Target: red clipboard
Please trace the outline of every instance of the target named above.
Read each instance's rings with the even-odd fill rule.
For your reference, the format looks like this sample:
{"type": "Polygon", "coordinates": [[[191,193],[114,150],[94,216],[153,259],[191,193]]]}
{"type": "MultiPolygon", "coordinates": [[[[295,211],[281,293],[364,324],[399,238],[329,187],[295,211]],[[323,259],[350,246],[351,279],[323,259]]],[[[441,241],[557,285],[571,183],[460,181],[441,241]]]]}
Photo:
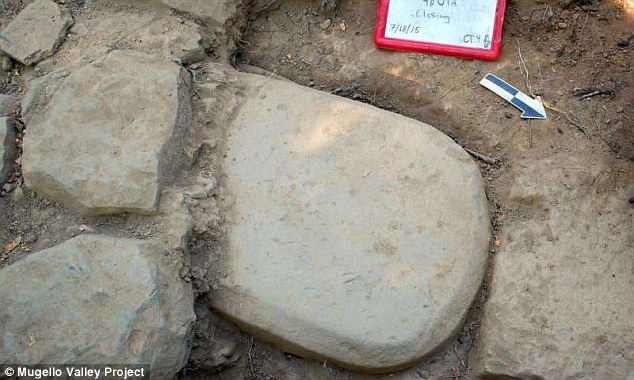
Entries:
{"type": "MultiPolygon", "coordinates": [[[[413,0],[377,0],[376,24],[374,38],[374,42],[377,47],[395,50],[425,53],[455,56],[469,59],[494,60],[499,57],[501,50],[502,31],[506,4],[506,0],[497,0],[492,34],[490,38],[490,45],[488,48],[478,47],[471,47],[425,41],[419,41],[411,39],[390,37],[386,37],[386,31],[388,27],[388,14],[390,7],[390,1],[394,2],[399,1],[408,2],[413,0]]],[[[421,3],[433,4],[433,0],[428,0],[421,3]]],[[[441,0],[444,5],[444,1],[454,1],[452,0],[441,0]]],[[[463,38],[467,39],[468,34],[463,38]]],[[[431,14],[427,12],[427,17],[431,14]]],[[[390,27],[394,28],[393,23],[390,27]]]]}

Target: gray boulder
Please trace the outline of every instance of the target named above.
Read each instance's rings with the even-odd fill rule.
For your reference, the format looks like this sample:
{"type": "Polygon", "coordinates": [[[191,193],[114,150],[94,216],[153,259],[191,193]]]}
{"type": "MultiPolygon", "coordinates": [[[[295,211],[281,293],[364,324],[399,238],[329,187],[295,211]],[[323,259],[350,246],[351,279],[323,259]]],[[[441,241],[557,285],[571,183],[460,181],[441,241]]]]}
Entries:
{"type": "Polygon", "coordinates": [[[159,193],[162,185],[183,167],[187,167],[188,157],[184,150],[183,143],[191,115],[189,75],[181,67],[173,63],[161,61],[144,53],[125,51],[113,51],[103,58],[88,64],[72,72],[50,74],[50,81],[55,85],[33,84],[25,99],[23,107],[29,128],[24,142],[23,171],[26,184],[37,192],[89,214],[104,214],[124,212],[156,213],[159,193]]]}
{"type": "Polygon", "coordinates": [[[252,334],[297,354],[371,373],[389,372],[409,366],[427,356],[452,337],[460,327],[481,284],[486,263],[490,233],[487,203],[479,170],[465,151],[442,133],[428,125],[363,104],[270,78],[242,73],[241,85],[248,89],[230,128],[224,165],[226,180],[222,193],[226,211],[229,245],[226,266],[227,272],[218,291],[211,298],[215,308],[252,334]]]}
{"type": "Polygon", "coordinates": [[[83,363],[150,364],[154,379],[170,379],[186,364],[194,319],[192,289],[179,278],[180,261],[172,259],[165,248],[150,242],[93,235],[82,235],[59,245],[31,255],[12,265],[0,270],[0,305],[0,364],[17,363],[48,364],[53,363],[83,363]]]}
{"type": "Polygon", "coordinates": [[[0,49],[18,61],[26,65],[32,65],[52,55],[64,39],[68,28],[72,25],[73,19],[69,12],[52,1],[48,0],[35,0],[24,9],[0,34],[0,49]]]}

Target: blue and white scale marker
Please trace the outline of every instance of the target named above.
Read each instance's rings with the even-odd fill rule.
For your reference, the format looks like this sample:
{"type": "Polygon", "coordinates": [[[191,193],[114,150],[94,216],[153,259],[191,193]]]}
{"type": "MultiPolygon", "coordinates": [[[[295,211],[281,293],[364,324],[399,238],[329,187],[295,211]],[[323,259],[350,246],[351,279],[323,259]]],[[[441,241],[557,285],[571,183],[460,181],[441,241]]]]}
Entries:
{"type": "Polygon", "coordinates": [[[498,95],[522,111],[521,118],[530,119],[546,119],[547,115],[544,106],[540,97],[533,98],[525,94],[503,80],[488,72],[480,82],[480,84],[498,95]]]}

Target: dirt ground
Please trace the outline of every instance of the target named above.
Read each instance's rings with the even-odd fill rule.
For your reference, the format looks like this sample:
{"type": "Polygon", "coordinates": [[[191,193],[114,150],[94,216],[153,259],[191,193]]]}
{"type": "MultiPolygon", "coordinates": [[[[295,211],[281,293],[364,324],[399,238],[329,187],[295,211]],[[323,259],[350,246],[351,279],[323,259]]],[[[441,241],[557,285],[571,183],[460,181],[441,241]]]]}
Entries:
{"type": "Polygon", "coordinates": [[[633,101],[632,48],[634,41],[634,26],[632,5],[624,0],[606,1],[510,1],[507,6],[504,30],[502,57],[493,63],[465,60],[448,57],[389,52],[375,49],[372,43],[374,24],[374,2],[355,0],[342,0],[336,16],[325,14],[314,4],[299,0],[279,1],[250,23],[237,58],[237,63],[256,66],[299,83],[372,104],[427,122],[460,139],[462,143],[488,150],[510,148],[508,154],[522,153],[529,149],[539,149],[542,133],[555,133],[562,136],[549,136],[558,149],[584,129],[587,138],[596,137],[617,154],[634,159],[630,110],[633,101]],[[480,88],[478,82],[488,72],[494,72],[528,93],[539,95],[551,106],[549,119],[544,122],[533,122],[530,128],[518,118],[514,109],[480,88]],[[520,55],[530,76],[522,75],[520,55]],[[324,20],[333,20],[325,30],[324,20]]]}
{"type": "MultiPolygon", "coordinates": [[[[268,3],[256,4],[236,58],[237,66],[250,70],[254,66],[301,84],[367,103],[423,121],[440,129],[466,148],[497,160],[496,164],[479,161],[487,186],[494,221],[493,254],[501,243],[499,231],[507,220],[527,218],[531,210],[507,208],[504,203],[513,181],[515,165],[530,166],[544,159],[575,155],[580,165],[590,167],[596,162],[606,160],[614,170],[611,175],[634,179],[628,161],[634,160],[634,126],[632,108],[634,101],[634,82],[632,46],[634,42],[634,4],[621,1],[568,0],[564,1],[510,1],[507,6],[501,58],[494,62],[473,61],[453,58],[376,50],[372,42],[375,2],[359,0],[342,0],[337,14],[322,12],[314,1],[289,0],[278,2],[267,8],[268,3]],[[478,82],[488,72],[495,73],[527,93],[544,98],[549,116],[545,121],[521,120],[517,110],[480,86],[478,82]]],[[[431,359],[414,369],[384,378],[417,379],[474,379],[469,359],[477,342],[477,331],[487,292],[487,279],[459,336],[431,359]]],[[[247,373],[249,378],[296,378],[357,379],[365,377],[332,368],[326,364],[321,368],[257,345],[250,352],[247,373]]],[[[221,379],[234,378],[228,371],[217,375],[221,379]]]]}
{"type": "MultiPolygon", "coordinates": [[[[372,42],[375,2],[359,0],[342,0],[336,14],[322,12],[316,1],[286,0],[267,7],[268,2],[257,3],[252,9],[251,19],[236,58],[236,64],[244,70],[259,68],[301,84],[367,103],[426,122],[442,130],[466,148],[497,160],[496,165],[479,161],[487,186],[494,222],[493,255],[500,243],[499,232],[506,220],[527,218],[530,210],[506,208],[505,201],[514,177],[514,165],[529,166],[545,158],[572,155],[582,157],[578,162],[589,167],[596,161],[608,160],[614,169],[612,175],[634,178],[627,161],[634,160],[634,126],[632,108],[634,101],[634,82],[632,46],[634,42],[634,11],[631,3],[620,1],[510,1],[506,12],[502,54],[499,60],[490,63],[453,58],[376,50],[372,42]],[[541,96],[545,101],[549,118],[544,121],[521,120],[517,110],[480,86],[478,82],[488,72],[495,73],[527,93],[541,96]]],[[[434,357],[412,370],[384,377],[406,379],[474,379],[469,359],[477,340],[477,332],[487,292],[487,279],[460,334],[434,357]]],[[[248,349],[246,377],[254,379],[318,378],[323,379],[360,379],[365,377],[324,365],[320,367],[256,343],[248,349]]],[[[240,377],[236,372],[230,371],[216,375],[219,380],[240,377]]]]}
{"type": "MultiPolygon", "coordinates": [[[[513,183],[515,167],[535,165],[546,158],[554,159],[575,156],[578,165],[590,167],[597,162],[607,162],[612,169],[608,176],[634,179],[631,163],[634,159],[634,57],[634,4],[629,0],[568,0],[556,1],[514,0],[507,3],[502,56],[495,62],[473,61],[447,57],[376,50],[372,43],[375,3],[367,0],[342,0],[336,13],[321,11],[317,0],[281,0],[276,2],[258,1],[251,3],[248,24],[233,62],[239,69],[283,77],[301,84],[367,103],[423,121],[440,129],[464,147],[486,157],[478,161],[487,185],[494,225],[491,248],[493,261],[500,243],[500,231],[508,221],[529,217],[532,210],[506,207],[505,200],[513,183]],[[517,110],[480,86],[478,82],[488,71],[496,74],[527,93],[543,96],[549,119],[542,121],[522,121],[517,110]]],[[[186,379],[388,379],[474,379],[471,360],[489,283],[487,278],[462,330],[443,349],[417,367],[389,376],[363,376],[337,368],[327,363],[315,363],[284,353],[241,333],[209,311],[203,294],[197,305],[198,318],[197,337],[190,365],[181,376],[186,379]]],[[[131,216],[95,218],[84,217],[53,202],[41,199],[26,189],[16,189],[21,183],[19,161],[12,183],[0,192],[0,240],[17,243],[9,254],[0,250],[0,269],[34,251],[47,248],[80,233],[95,232],[146,238],[160,234],[161,223],[131,216]]],[[[3,62],[4,73],[0,93],[19,94],[23,91],[19,68],[3,62]]],[[[212,237],[191,239],[190,248],[194,256],[220,248],[212,237]]],[[[10,20],[25,4],[20,0],[1,0],[0,11],[3,20],[10,20]]],[[[634,192],[623,206],[634,207],[634,192]]]]}

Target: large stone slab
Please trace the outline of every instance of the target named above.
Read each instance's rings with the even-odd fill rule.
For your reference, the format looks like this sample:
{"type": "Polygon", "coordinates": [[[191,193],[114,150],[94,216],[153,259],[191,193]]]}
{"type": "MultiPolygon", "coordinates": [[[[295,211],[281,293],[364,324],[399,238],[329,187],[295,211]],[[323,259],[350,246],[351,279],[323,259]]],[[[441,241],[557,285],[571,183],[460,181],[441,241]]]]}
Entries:
{"type": "Polygon", "coordinates": [[[30,363],[34,364],[75,363],[150,364],[153,379],[171,379],[186,363],[194,320],[192,288],[179,278],[180,263],[171,259],[166,248],[149,242],[84,234],[52,248],[34,254],[0,271],[0,336],[3,343],[0,347],[0,363],[30,363]]]}
{"type": "Polygon", "coordinates": [[[68,11],[50,0],[35,0],[24,9],[0,34],[0,49],[18,61],[26,65],[32,65],[52,55],[64,39],[68,28],[72,25],[73,19],[68,11]]]}
{"type": "Polygon", "coordinates": [[[631,171],[620,174],[612,169],[613,165],[597,161],[590,167],[572,156],[544,160],[541,165],[518,168],[507,203],[510,208],[520,207],[531,210],[528,217],[507,220],[501,248],[495,259],[489,298],[481,328],[481,339],[476,362],[478,376],[488,379],[592,380],[596,379],[629,380],[634,378],[634,262],[634,213],[628,200],[634,192],[631,171]]]}
{"type": "Polygon", "coordinates": [[[286,82],[243,73],[242,81],[250,91],[230,127],[225,163],[224,197],[229,210],[227,217],[229,248],[226,277],[212,300],[216,308],[251,333],[297,354],[338,363],[348,368],[371,372],[385,372],[409,366],[435,350],[457,332],[480,286],[486,263],[489,229],[487,203],[479,170],[467,154],[444,134],[426,124],[361,104],[286,82]]]}
{"type": "Polygon", "coordinates": [[[0,185],[7,181],[12,171],[17,152],[16,141],[16,133],[12,119],[5,117],[0,117],[0,185]]]}
{"type": "Polygon", "coordinates": [[[181,67],[173,63],[161,61],[143,53],[124,51],[113,51],[103,58],[88,64],[72,72],[52,73],[49,80],[55,85],[34,84],[23,104],[29,129],[24,142],[23,170],[26,184],[41,194],[90,214],[102,214],[122,212],[155,213],[160,186],[182,168],[187,158],[182,145],[191,114],[189,76],[181,67]]]}

